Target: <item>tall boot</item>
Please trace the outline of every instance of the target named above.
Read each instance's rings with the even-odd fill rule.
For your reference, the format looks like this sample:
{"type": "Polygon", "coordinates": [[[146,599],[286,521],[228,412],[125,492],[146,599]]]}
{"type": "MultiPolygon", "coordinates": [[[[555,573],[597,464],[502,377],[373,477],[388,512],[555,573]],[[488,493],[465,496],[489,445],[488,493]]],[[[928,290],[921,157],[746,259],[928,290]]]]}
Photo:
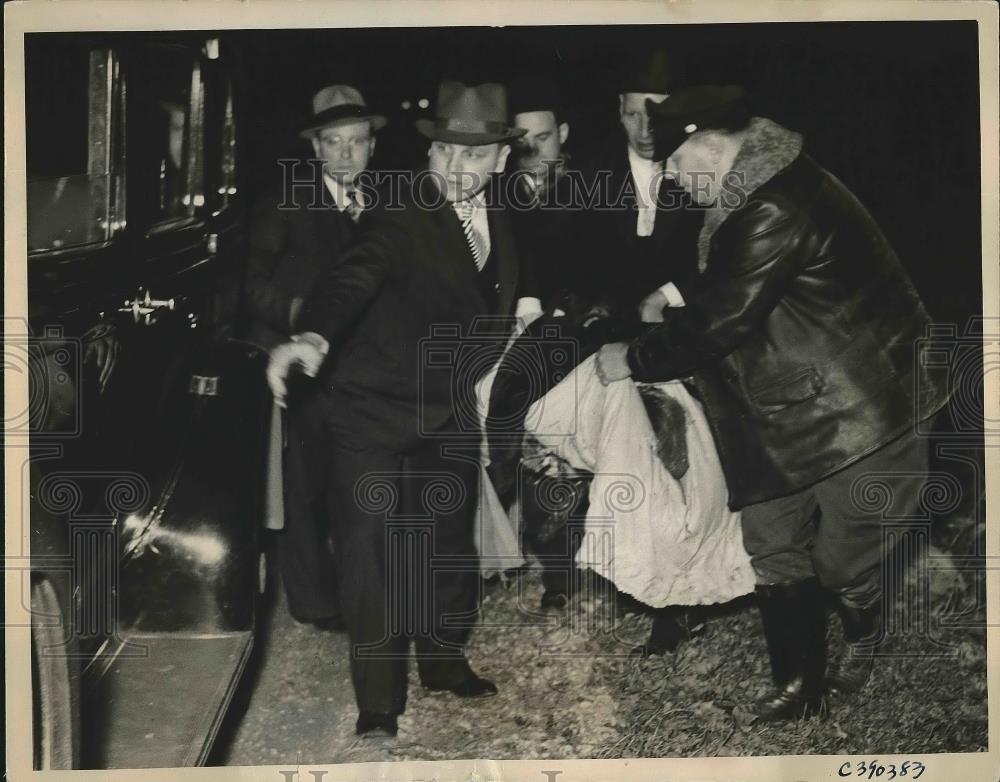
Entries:
{"type": "Polygon", "coordinates": [[[824,706],[823,691],[826,655],[825,612],[818,580],[813,578],[792,584],[760,585],[756,590],[775,688],[755,704],[755,711],[760,721],[769,722],[809,717],[821,712],[824,706]]]}
{"type": "Polygon", "coordinates": [[[874,663],[874,646],[882,638],[882,602],[880,598],[865,608],[858,608],[839,601],[838,610],[848,646],[831,667],[828,682],[828,691],[832,694],[851,694],[861,691],[869,681],[874,663]]]}

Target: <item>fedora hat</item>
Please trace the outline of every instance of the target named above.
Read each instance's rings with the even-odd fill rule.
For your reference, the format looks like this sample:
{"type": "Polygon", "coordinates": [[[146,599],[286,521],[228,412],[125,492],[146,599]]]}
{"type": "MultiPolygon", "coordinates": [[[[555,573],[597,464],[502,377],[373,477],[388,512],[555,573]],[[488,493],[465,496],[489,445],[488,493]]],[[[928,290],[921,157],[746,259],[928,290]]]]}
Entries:
{"type": "Polygon", "coordinates": [[[526,130],[513,128],[507,124],[507,110],[506,91],[502,84],[492,83],[470,86],[454,81],[445,81],[440,84],[436,104],[436,117],[432,120],[424,118],[416,120],[416,129],[424,136],[432,140],[475,146],[511,140],[523,136],[526,130]]]}
{"type": "Polygon", "coordinates": [[[312,115],[300,132],[301,137],[309,138],[317,131],[327,127],[368,120],[373,132],[385,126],[387,121],[385,116],[371,112],[367,106],[361,93],[354,87],[347,85],[330,85],[319,90],[312,98],[312,115]]]}
{"type": "Polygon", "coordinates": [[[680,58],[670,58],[665,49],[659,48],[641,53],[630,60],[618,78],[618,92],[625,93],[669,94],[679,87],[684,81],[683,67],[680,58]]]}
{"type": "Polygon", "coordinates": [[[559,118],[563,115],[563,108],[558,88],[555,82],[551,78],[536,76],[528,76],[516,80],[512,82],[509,89],[510,97],[510,113],[512,117],[522,113],[545,111],[550,111],[559,118]]]}

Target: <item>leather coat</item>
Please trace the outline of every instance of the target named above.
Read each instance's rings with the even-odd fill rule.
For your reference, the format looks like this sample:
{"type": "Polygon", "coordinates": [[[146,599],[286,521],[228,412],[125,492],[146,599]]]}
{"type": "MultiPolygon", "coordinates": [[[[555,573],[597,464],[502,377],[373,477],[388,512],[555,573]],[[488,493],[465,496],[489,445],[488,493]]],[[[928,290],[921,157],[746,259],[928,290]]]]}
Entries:
{"type": "Polygon", "coordinates": [[[745,173],[743,192],[730,192],[730,206],[707,216],[700,240],[704,272],[681,290],[687,306],[664,309],[664,319],[630,344],[628,356],[634,379],[652,381],[691,377],[706,409],[730,491],[730,506],[737,508],[799,491],[883,446],[941,408],[949,396],[945,374],[928,366],[918,353],[931,321],[912,283],[874,220],[846,187],[801,151],[801,137],[767,120],[756,119],[732,170],[745,173]]]}

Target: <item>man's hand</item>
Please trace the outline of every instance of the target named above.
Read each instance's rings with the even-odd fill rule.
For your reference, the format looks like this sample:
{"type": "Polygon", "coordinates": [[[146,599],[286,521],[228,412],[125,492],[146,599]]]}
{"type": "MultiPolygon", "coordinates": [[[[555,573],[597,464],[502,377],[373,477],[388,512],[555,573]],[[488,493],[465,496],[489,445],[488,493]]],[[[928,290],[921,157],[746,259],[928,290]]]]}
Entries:
{"type": "Polygon", "coordinates": [[[287,390],[285,381],[293,368],[298,368],[309,377],[315,377],[324,359],[324,354],[318,346],[308,341],[292,341],[280,345],[272,351],[266,374],[269,386],[278,405],[284,408],[287,390]]]}
{"type": "Polygon", "coordinates": [[[610,317],[610,311],[608,307],[602,304],[592,305],[584,314],[582,322],[583,327],[588,327],[595,322],[610,317]]]}
{"type": "Polygon", "coordinates": [[[596,368],[599,378],[603,385],[625,379],[631,376],[631,370],[627,362],[627,343],[608,343],[601,347],[597,354],[596,361],[596,368]]]}
{"type": "Polygon", "coordinates": [[[643,299],[639,306],[639,312],[640,320],[645,323],[659,323],[664,321],[663,310],[669,303],[662,290],[658,288],[643,299]]]}

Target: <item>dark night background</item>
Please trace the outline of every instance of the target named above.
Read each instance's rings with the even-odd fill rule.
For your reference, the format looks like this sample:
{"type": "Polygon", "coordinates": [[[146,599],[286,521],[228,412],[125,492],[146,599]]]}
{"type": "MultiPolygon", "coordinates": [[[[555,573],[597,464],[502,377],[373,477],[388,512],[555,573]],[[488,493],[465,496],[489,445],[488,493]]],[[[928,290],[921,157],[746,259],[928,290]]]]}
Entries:
{"type": "Polygon", "coordinates": [[[356,29],[235,31],[231,34],[245,81],[244,163],[254,192],[275,180],[277,157],[303,155],[312,150],[296,137],[296,124],[306,116],[312,92],[329,83],[357,84],[371,105],[389,116],[390,125],[380,133],[373,168],[420,167],[426,144],[413,128],[419,98],[434,100],[437,82],[448,77],[471,83],[505,81],[529,73],[552,75],[563,89],[571,127],[567,150],[578,160],[618,130],[615,73],[632,53],[658,46],[668,49],[698,81],[744,84],[752,93],[756,111],[804,134],[808,151],[859,195],[884,228],[936,318],[962,324],[981,309],[978,68],[977,30],[975,22],[699,24],[695,25],[356,29]],[[407,98],[414,106],[407,112],[400,107],[407,98]]]}

